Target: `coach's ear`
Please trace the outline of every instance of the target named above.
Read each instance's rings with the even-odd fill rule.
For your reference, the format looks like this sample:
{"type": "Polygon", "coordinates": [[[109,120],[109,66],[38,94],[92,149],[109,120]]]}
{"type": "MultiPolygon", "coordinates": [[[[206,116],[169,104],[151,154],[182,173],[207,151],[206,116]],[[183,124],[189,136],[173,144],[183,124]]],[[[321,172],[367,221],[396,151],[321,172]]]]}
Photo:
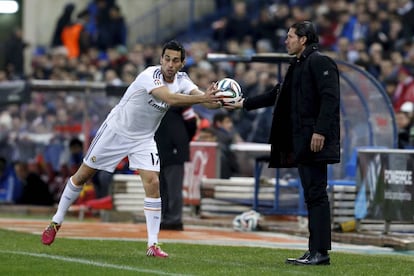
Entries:
{"type": "Polygon", "coordinates": [[[306,36],[301,36],[299,39],[299,40],[302,45],[306,45],[307,40],[308,40],[306,36]]]}

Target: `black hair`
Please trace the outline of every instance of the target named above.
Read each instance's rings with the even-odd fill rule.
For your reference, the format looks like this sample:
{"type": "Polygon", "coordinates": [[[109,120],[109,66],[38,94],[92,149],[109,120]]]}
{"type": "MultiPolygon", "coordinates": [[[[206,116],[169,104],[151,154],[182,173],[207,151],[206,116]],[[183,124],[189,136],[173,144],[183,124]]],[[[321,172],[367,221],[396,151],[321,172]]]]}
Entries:
{"type": "Polygon", "coordinates": [[[218,122],[222,122],[223,120],[227,118],[231,118],[231,116],[226,112],[218,112],[213,115],[213,125],[214,125],[218,122]]]}
{"type": "Polygon", "coordinates": [[[76,146],[83,147],[83,143],[79,138],[75,137],[71,139],[69,143],[69,146],[70,148],[76,146]]]}
{"type": "Polygon", "coordinates": [[[162,56],[164,56],[165,52],[167,49],[176,51],[180,51],[181,53],[181,61],[183,62],[185,58],[185,50],[182,44],[175,40],[172,40],[164,44],[162,51],[162,56]]]}
{"type": "Polygon", "coordinates": [[[308,21],[305,21],[301,22],[294,23],[294,24],[290,27],[295,29],[295,34],[299,37],[305,37],[307,38],[306,45],[309,45],[315,43],[319,43],[319,38],[316,32],[316,30],[312,22],[308,21]]]}
{"type": "Polygon", "coordinates": [[[204,127],[200,129],[200,132],[208,133],[212,135],[212,136],[216,136],[216,131],[211,127],[204,127]]]}

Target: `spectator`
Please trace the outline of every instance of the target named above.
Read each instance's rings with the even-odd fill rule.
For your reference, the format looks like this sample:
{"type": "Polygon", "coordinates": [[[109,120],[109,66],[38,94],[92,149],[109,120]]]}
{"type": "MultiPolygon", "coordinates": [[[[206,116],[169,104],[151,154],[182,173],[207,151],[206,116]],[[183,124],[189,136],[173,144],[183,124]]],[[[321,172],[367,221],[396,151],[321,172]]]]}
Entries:
{"type": "Polygon", "coordinates": [[[52,38],[51,46],[54,47],[63,46],[62,38],[62,34],[64,27],[65,27],[72,24],[72,15],[75,9],[75,4],[71,3],[69,3],[64,6],[64,9],[56,24],[54,32],[52,38]]]}
{"type": "Polygon", "coordinates": [[[109,172],[100,170],[94,176],[92,180],[94,192],[94,196],[99,199],[110,195],[111,194],[111,190],[114,173],[109,172]]]}
{"type": "Polygon", "coordinates": [[[414,34],[414,19],[413,21],[414,15],[414,5],[412,1],[413,0],[402,0],[398,1],[398,5],[399,4],[397,12],[400,15],[403,28],[403,34],[405,38],[406,39],[411,39],[414,34]]]}
{"type": "Polygon", "coordinates": [[[190,142],[193,138],[196,132],[197,128],[196,114],[192,108],[175,107],[171,107],[167,112],[162,121],[155,135],[160,159],[160,190],[162,201],[162,216],[160,229],[179,230],[183,230],[182,212],[183,206],[183,195],[184,163],[190,160],[190,142]]]}
{"type": "Polygon", "coordinates": [[[221,168],[220,174],[220,178],[227,179],[239,173],[239,166],[237,158],[231,147],[232,144],[242,141],[240,137],[235,131],[233,127],[233,122],[229,114],[224,112],[219,112],[214,115],[213,120],[213,125],[219,146],[221,154],[221,160],[220,164],[221,168]]]}
{"type": "Polygon", "coordinates": [[[274,38],[277,34],[275,32],[278,26],[276,24],[267,6],[266,6],[262,8],[261,8],[260,12],[259,17],[257,20],[253,21],[254,29],[254,41],[257,45],[257,41],[262,40],[264,40],[271,44],[273,48],[278,45],[273,44],[274,42],[274,38]]]}
{"type": "Polygon", "coordinates": [[[85,25],[88,20],[89,16],[88,12],[86,10],[79,13],[75,22],[66,24],[63,28],[61,35],[61,40],[63,45],[67,50],[69,58],[78,58],[81,54],[85,54],[91,45],[89,35],[85,29],[85,25]]]}
{"type": "Polygon", "coordinates": [[[48,185],[43,181],[39,175],[34,172],[31,172],[27,163],[25,162],[17,162],[14,164],[14,168],[17,178],[23,183],[23,191],[21,196],[17,202],[19,204],[35,205],[50,206],[54,204],[53,196],[49,189],[48,185]]]}
{"type": "Polygon", "coordinates": [[[211,142],[217,142],[217,138],[216,133],[214,129],[210,127],[203,127],[205,128],[200,128],[200,129],[197,136],[196,137],[196,141],[211,142]]]}
{"type": "Polygon", "coordinates": [[[123,16],[122,15],[119,5],[113,5],[113,6],[109,8],[109,20],[108,29],[107,31],[109,36],[108,47],[126,46],[127,42],[127,28],[125,20],[123,16]]]}
{"type": "Polygon", "coordinates": [[[230,17],[225,27],[226,39],[236,39],[240,43],[247,37],[253,37],[254,33],[252,25],[252,21],[249,17],[247,11],[247,3],[244,1],[237,1],[234,5],[234,9],[233,13],[230,17]]]}
{"type": "Polygon", "coordinates": [[[218,43],[218,49],[223,51],[227,40],[231,40],[233,39],[240,43],[244,40],[246,36],[253,37],[254,33],[251,20],[248,16],[247,11],[247,6],[246,2],[242,1],[237,1],[234,5],[233,13],[231,15],[228,19],[222,18],[218,20],[213,23],[212,27],[214,31],[214,37],[218,43]]]}
{"type": "Polygon", "coordinates": [[[100,51],[105,51],[109,47],[111,38],[111,35],[109,31],[110,27],[110,17],[109,13],[110,9],[113,4],[114,1],[100,0],[96,0],[96,8],[97,6],[96,17],[97,36],[96,45],[100,51]]]}
{"type": "Polygon", "coordinates": [[[22,79],[25,77],[24,62],[24,49],[29,45],[23,39],[22,29],[16,27],[13,32],[9,38],[5,43],[4,55],[5,63],[5,68],[9,79],[22,79]]]}
{"type": "Polygon", "coordinates": [[[399,111],[395,114],[398,133],[398,148],[402,149],[411,148],[413,145],[410,144],[410,132],[412,125],[412,117],[411,119],[409,112],[399,111]]]}
{"type": "Polygon", "coordinates": [[[61,163],[61,171],[65,172],[63,176],[67,177],[75,173],[82,163],[83,157],[84,156],[83,151],[83,143],[79,138],[75,137],[70,139],[68,147],[61,156],[60,165],[61,163]]]}
{"type": "Polygon", "coordinates": [[[337,17],[337,15],[331,12],[329,13],[324,13],[319,15],[318,20],[318,26],[320,41],[321,50],[330,51],[334,50],[336,47],[337,42],[337,38],[336,34],[338,26],[337,17]]]}
{"type": "Polygon", "coordinates": [[[4,111],[0,113],[0,156],[5,158],[7,157],[9,161],[12,161],[12,157],[13,158],[15,153],[15,149],[12,144],[9,140],[9,132],[11,131],[12,125],[12,120],[13,120],[9,113],[5,111],[4,111]]]}
{"type": "Polygon", "coordinates": [[[404,64],[399,68],[398,73],[398,84],[395,91],[393,95],[393,100],[392,100],[395,111],[399,111],[401,106],[404,102],[414,102],[414,78],[411,71],[410,65],[404,64]]]}
{"type": "Polygon", "coordinates": [[[354,40],[354,30],[357,19],[349,10],[345,9],[338,11],[338,28],[336,29],[338,37],[341,38],[346,38],[351,44],[354,40]]]}
{"type": "Polygon", "coordinates": [[[0,156],[0,203],[16,203],[20,198],[22,194],[22,187],[21,183],[17,178],[13,166],[7,162],[6,158],[0,156]]]}

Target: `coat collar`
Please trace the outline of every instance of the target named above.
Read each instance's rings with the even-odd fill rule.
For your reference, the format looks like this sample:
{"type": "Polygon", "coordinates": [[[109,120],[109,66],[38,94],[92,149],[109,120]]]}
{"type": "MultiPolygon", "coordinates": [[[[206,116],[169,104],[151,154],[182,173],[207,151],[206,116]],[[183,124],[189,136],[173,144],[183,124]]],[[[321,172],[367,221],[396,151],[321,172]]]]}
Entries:
{"type": "Polygon", "coordinates": [[[315,43],[313,44],[308,45],[297,60],[298,61],[302,61],[307,58],[310,54],[316,51],[318,51],[319,47],[318,48],[318,44],[315,43]]]}

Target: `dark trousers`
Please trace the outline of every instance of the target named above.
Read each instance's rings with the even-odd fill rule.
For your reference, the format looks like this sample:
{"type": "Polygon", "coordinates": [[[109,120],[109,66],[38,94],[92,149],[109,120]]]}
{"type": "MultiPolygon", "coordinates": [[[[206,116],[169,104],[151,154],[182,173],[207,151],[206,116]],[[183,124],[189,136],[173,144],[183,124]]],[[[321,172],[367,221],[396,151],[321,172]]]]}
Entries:
{"type": "Polygon", "coordinates": [[[160,171],[160,191],[162,202],[162,217],[161,222],[165,224],[182,224],[183,194],[184,165],[177,164],[179,165],[173,165],[162,167],[160,171]]]}
{"type": "Polygon", "coordinates": [[[311,252],[327,253],[327,251],[331,249],[331,228],[330,207],[327,190],[327,164],[321,163],[314,163],[312,164],[300,164],[298,167],[299,174],[304,192],[304,196],[308,211],[309,248],[311,252]]]}

